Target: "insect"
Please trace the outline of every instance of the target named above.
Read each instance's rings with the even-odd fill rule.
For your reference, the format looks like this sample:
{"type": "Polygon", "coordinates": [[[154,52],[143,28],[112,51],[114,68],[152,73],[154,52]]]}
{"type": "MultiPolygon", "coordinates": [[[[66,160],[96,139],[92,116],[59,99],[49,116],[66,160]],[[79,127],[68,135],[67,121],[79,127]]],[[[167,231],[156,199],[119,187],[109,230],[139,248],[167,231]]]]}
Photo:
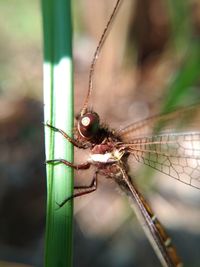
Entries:
{"type": "Polygon", "coordinates": [[[116,4],[101,37],[93,58],[91,65],[89,77],[89,85],[84,104],[77,119],[75,127],[74,138],[69,137],[64,131],[49,124],[46,125],[54,131],[61,133],[66,139],[79,149],[90,149],[90,155],[87,161],[81,164],[75,164],[63,159],[54,159],[46,161],[52,164],[61,163],[78,170],[84,170],[94,166],[95,170],[90,186],[75,187],[79,190],[72,196],[64,200],[59,205],[61,208],[69,199],[91,193],[97,189],[99,175],[102,175],[109,179],[113,179],[119,186],[131,198],[137,216],[141,222],[148,237],[163,267],[179,267],[183,266],[182,262],[177,253],[168,235],[143,196],[139,191],[129,175],[128,159],[132,156],[138,161],[150,166],[155,169],[193,187],[200,188],[200,132],[196,131],[182,131],[181,129],[188,119],[199,114],[199,106],[193,106],[189,108],[185,108],[166,114],[155,116],[147,119],[140,122],[131,124],[123,129],[117,130],[111,130],[102,124],[98,114],[89,108],[89,101],[93,86],[93,76],[96,62],[107,35],[109,29],[116,15],[122,0],[117,0],[116,4]],[[179,130],[175,133],[171,133],[167,126],[170,121],[178,122],[179,130]]]}

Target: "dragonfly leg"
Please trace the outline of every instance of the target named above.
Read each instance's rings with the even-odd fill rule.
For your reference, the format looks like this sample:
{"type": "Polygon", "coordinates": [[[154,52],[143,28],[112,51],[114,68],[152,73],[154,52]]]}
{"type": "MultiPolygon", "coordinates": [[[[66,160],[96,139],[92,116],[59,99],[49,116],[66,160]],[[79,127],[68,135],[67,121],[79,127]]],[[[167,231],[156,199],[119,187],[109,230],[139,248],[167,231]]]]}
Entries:
{"type": "Polygon", "coordinates": [[[65,138],[71,143],[75,146],[79,148],[87,148],[87,146],[80,143],[75,139],[70,137],[67,133],[62,130],[51,125],[47,123],[44,125],[50,128],[50,129],[56,132],[62,133],[60,134],[65,138]]]}
{"type": "Polygon", "coordinates": [[[98,172],[96,171],[94,174],[93,178],[90,185],[86,186],[77,186],[73,188],[80,191],[76,193],[69,197],[65,199],[60,203],[57,203],[60,208],[65,205],[68,201],[77,197],[81,196],[94,192],[97,188],[97,176],[98,172]]]}
{"type": "Polygon", "coordinates": [[[51,164],[58,164],[62,163],[67,166],[71,167],[77,170],[85,169],[89,169],[91,164],[92,163],[87,162],[80,164],[74,164],[66,160],[62,159],[55,159],[51,160],[47,160],[46,163],[51,164]]]}

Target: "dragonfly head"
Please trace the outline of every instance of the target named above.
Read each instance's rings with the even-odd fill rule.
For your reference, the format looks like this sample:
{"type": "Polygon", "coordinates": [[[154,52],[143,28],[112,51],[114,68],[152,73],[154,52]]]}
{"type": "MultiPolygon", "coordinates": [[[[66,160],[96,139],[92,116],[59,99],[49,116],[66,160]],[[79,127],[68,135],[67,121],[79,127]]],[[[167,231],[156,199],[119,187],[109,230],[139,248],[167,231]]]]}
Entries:
{"type": "Polygon", "coordinates": [[[80,116],[78,119],[78,131],[80,135],[84,138],[88,140],[93,138],[97,133],[99,129],[100,125],[99,123],[100,123],[99,117],[97,113],[90,111],[91,112],[86,112],[85,114],[80,116]]]}

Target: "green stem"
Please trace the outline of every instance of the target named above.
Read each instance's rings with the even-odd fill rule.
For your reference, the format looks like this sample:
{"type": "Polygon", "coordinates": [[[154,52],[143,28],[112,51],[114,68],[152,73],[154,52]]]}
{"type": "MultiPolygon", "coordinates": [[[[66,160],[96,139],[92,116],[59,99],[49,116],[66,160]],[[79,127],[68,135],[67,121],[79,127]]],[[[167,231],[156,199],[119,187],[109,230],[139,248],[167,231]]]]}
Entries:
{"type": "MultiPolygon", "coordinates": [[[[70,0],[42,0],[44,43],[44,95],[45,121],[65,131],[71,136],[73,127],[73,95],[72,46],[71,6],[70,0]]],[[[73,194],[73,170],[61,164],[55,166],[47,164],[47,208],[46,231],[45,256],[45,266],[51,267],[62,266],[72,266],[72,232],[73,210],[73,204],[70,200],[64,207],[58,209],[56,202],[62,202],[63,199],[73,194]]],[[[73,146],[68,142],[58,133],[54,133],[47,126],[45,129],[46,159],[63,158],[73,162],[73,146]]]]}

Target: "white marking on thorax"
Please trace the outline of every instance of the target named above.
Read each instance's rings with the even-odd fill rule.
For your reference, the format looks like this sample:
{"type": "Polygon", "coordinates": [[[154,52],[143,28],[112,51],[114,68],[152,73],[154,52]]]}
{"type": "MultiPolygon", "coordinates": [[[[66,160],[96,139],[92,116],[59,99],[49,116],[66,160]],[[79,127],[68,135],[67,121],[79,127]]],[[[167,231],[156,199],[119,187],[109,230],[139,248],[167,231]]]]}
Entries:
{"type": "Polygon", "coordinates": [[[124,153],[125,152],[121,152],[117,150],[115,150],[115,151],[103,154],[91,154],[90,157],[89,161],[93,162],[102,163],[112,163],[116,162],[120,160],[124,153]]]}

